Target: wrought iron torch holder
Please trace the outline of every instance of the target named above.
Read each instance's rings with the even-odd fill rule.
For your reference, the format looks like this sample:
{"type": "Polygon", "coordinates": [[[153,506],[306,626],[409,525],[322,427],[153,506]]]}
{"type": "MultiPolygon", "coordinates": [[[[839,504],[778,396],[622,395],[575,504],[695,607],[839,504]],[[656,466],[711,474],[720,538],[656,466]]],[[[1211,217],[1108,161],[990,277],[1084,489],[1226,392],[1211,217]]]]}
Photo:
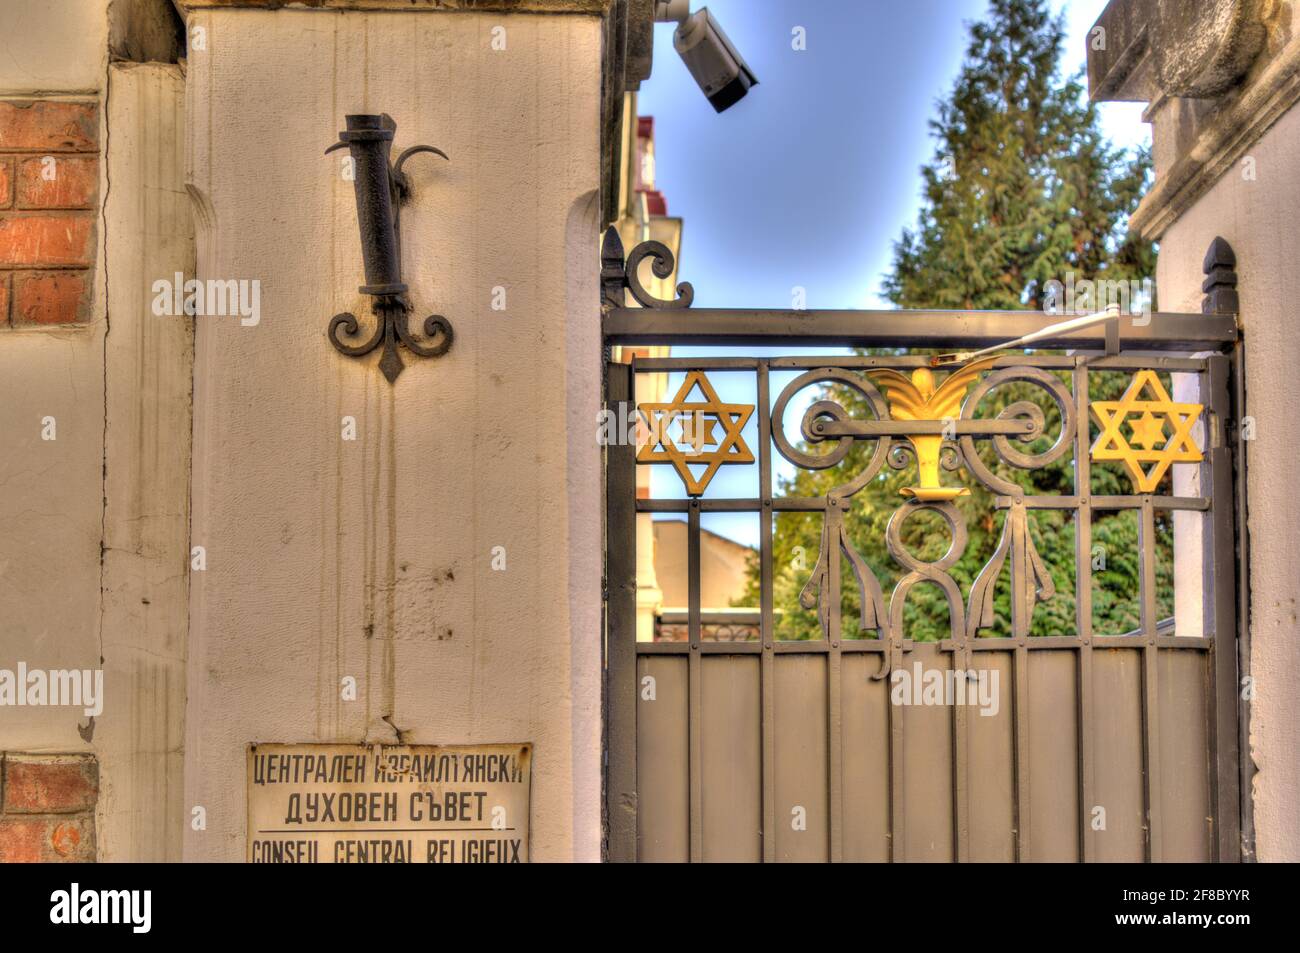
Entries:
{"type": "Polygon", "coordinates": [[[349,311],[333,316],[327,334],[335,349],[348,356],[360,357],[382,346],[383,352],[378,365],[391,385],[405,367],[398,350],[399,343],[419,357],[437,357],[447,352],[453,341],[453,328],[442,315],[432,314],[423,321],[423,332],[431,343],[417,341],[408,330],[408,313],[411,307],[401,273],[400,206],[410,193],[410,184],[401,167],[411,156],[426,152],[449,158],[439,149],[426,145],[412,146],[400,153],[395,163],[389,162],[396,124],[388,115],[346,115],[346,129],[340,133],[340,141],[326,150],[326,154],[347,147],[351,158],[366,283],[358,291],[373,297],[372,309],[378,320],[373,336],[358,343],[360,328],[357,318],[349,311]]]}

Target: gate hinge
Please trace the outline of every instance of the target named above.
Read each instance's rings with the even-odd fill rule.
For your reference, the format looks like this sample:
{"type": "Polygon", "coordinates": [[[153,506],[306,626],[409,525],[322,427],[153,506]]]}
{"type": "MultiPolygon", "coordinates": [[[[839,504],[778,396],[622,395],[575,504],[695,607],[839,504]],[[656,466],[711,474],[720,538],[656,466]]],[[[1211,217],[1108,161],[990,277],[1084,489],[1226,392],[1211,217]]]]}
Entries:
{"type": "Polygon", "coordinates": [[[1222,432],[1223,446],[1229,448],[1236,449],[1240,442],[1240,421],[1233,417],[1220,414],[1213,414],[1222,432]]]}

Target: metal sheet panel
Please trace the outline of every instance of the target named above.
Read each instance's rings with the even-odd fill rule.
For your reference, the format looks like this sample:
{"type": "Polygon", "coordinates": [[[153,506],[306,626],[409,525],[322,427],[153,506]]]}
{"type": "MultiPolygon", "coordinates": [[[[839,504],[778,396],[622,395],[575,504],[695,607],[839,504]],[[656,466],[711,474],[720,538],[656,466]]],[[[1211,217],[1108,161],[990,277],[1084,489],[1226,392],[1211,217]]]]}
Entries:
{"type": "Polygon", "coordinates": [[[967,770],[970,803],[969,860],[979,862],[1008,862],[1016,860],[1014,737],[1012,690],[1014,676],[1013,659],[1011,652],[984,651],[974,655],[974,664],[978,671],[997,672],[999,705],[995,714],[983,715],[976,709],[969,712],[966,719],[969,742],[967,770]]]}
{"type": "Polygon", "coordinates": [[[1159,665],[1157,714],[1161,723],[1160,770],[1162,799],[1158,806],[1163,820],[1163,859],[1172,862],[1206,862],[1212,860],[1209,790],[1210,765],[1208,753],[1207,656],[1203,653],[1161,649],[1158,658],[1159,665]]]}
{"type": "Polygon", "coordinates": [[[1093,766],[1092,805],[1085,805],[1086,821],[1091,828],[1096,860],[1106,862],[1140,862],[1145,858],[1146,840],[1142,775],[1143,751],[1141,704],[1142,661],[1140,650],[1103,648],[1094,650],[1092,656],[1092,721],[1087,729],[1096,753],[1093,766]],[[1099,807],[1104,809],[1104,830],[1095,829],[1093,811],[1099,807]]]}
{"type": "Polygon", "coordinates": [[[827,707],[826,659],[820,654],[784,654],[775,658],[775,825],[776,858],[782,861],[822,862],[829,859],[829,807],[826,711],[827,707]]]}
{"type": "MultiPolygon", "coordinates": [[[[903,737],[903,786],[906,817],[904,856],[909,861],[949,862],[955,859],[953,777],[952,712],[948,705],[902,705],[903,737]]],[[[922,673],[932,670],[947,672],[951,655],[940,654],[933,643],[917,645],[905,658],[905,665],[910,672],[919,662],[922,673]]]]}
{"type": "Polygon", "coordinates": [[[637,663],[637,741],[636,754],[638,819],[637,836],[637,854],[640,861],[684,862],[689,859],[688,696],[686,659],[678,657],[642,656],[637,663]],[[647,699],[647,677],[653,679],[653,700],[647,699]]]}
{"type": "Polygon", "coordinates": [[[727,655],[702,659],[702,765],[703,861],[754,862],[762,859],[761,817],[762,802],[759,658],[727,655]]]}
{"type": "Polygon", "coordinates": [[[1036,650],[1027,653],[1029,659],[1027,708],[1022,717],[1028,717],[1029,752],[1027,765],[1030,797],[1027,811],[1022,804],[1022,819],[1027,819],[1030,850],[1025,860],[1052,862],[1075,862],[1079,860],[1078,752],[1077,741],[1076,657],[1074,651],[1036,650]]]}
{"type": "Polygon", "coordinates": [[[879,667],[879,655],[863,653],[849,653],[842,656],[842,720],[844,807],[843,830],[843,860],[850,862],[881,862],[890,860],[889,787],[889,704],[887,682],[870,678],[879,667]]]}

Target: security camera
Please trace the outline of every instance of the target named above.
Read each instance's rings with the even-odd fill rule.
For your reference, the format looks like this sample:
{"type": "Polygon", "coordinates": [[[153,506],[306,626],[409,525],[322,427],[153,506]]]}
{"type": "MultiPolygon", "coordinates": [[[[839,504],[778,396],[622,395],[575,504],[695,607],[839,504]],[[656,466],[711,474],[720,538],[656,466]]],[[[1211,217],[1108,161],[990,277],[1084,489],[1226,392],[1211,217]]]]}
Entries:
{"type": "Polygon", "coordinates": [[[689,15],[688,0],[659,0],[656,19],[680,22],[674,33],[674,48],[716,112],[722,112],[743,97],[758,80],[706,7],[689,15]]]}

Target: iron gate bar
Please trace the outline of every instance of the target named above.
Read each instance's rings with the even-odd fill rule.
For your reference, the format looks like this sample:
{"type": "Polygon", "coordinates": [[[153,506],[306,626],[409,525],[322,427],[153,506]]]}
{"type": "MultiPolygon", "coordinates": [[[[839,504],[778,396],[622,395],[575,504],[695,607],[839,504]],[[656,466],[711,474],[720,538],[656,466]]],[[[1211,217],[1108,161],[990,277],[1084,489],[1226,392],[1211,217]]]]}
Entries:
{"type": "Polygon", "coordinates": [[[776,861],[775,693],[773,559],[773,520],[770,398],[768,368],[765,362],[756,366],[756,385],[759,419],[759,489],[762,505],[759,515],[760,539],[760,632],[761,782],[761,843],[764,863],[776,861]]]}
{"type": "Polygon", "coordinates": [[[1143,773],[1147,831],[1147,861],[1163,861],[1159,746],[1158,683],[1156,634],[1156,594],[1154,509],[1148,497],[1144,497],[1140,511],[1138,544],[1140,575],[1139,593],[1142,636],[1146,643],[1142,651],[1142,722],[1145,741],[1143,749],[1143,773]]]}
{"type": "MultiPolygon", "coordinates": [[[[633,358],[632,365],[636,373],[683,371],[728,372],[751,371],[760,366],[781,370],[812,370],[830,366],[847,369],[884,368],[904,369],[929,366],[929,358],[902,355],[866,356],[825,354],[820,355],[762,358],[746,358],[717,356],[648,358],[637,356],[633,358]]],[[[1084,355],[1013,355],[997,359],[992,368],[1027,367],[1066,371],[1082,365],[1091,370],[1131,370],[1150,369],[1174,372],[1204,372],[1206,365],[1205,359],[1191,358],[1174,358],[1156,355],[1107,357],[1099,353],[1084,355]]]]}
{"type": "MultiPolygon", "coordinates": [[[[753,499],[660,499],[638,499],[635,504],[637,512],[658,513],[686,513],[695,502],[703,512],[758,512],[769,504],[753,499]]],[[[1150,503],[1156,510],[1177,511],[1209,511],[1212,503],[1206,498],[1153,496],[1150,503]]],[[[789,512],[820,512],[826,509],[826,498],[794,497],[776,497],[769,500],[774,511],[789,512]]],[[[1089,498],[1091,508],[1100,511],[1140,510],[1143,504],[1139,497],[1096,496],[1089,498]]],[[[1026,509],[1036,510],[1075,509],[1080,505],[1080,498],[1075,496],[1025,498],[1022,502],[1026,509]]],[[[1005,508],[1011,504],[1013,497],[994,496],[998,508],[1005,508]]]]}
{"type": "MultiPolygon", "coordinates": [[[[823,640],[776,641],[771,647],[757,641],[702,641],[695,650],[683,642],[645,642],[637,644],[637,653],[644,655],[687,655],[691,653],[729,655],[759,654],[765,652],[780,654],[828,654],[831,650],[829,643],[823,640]]],[[[1089,644],[1095,649],[1144,649],[1150,644],[1147,636],[1111,635],[1093,635],[1086,642],[1080,635],[1033,636],[1024,644],[1027,651],[1050,651],[1073,650],[1089,644]]],[[[1156,648],[1186,650],[1196,652],[1213,652],[1213,642],[1209,638],[1190,636],[1156,636],[1156,648]]],[[[842,640],[838,649],[839,653],[884,653],[890,650],[889,642],[873,637],[842,640]]],[[[1014,638],[991,636],[980,636],[969,641],[967,647],[971,651],[1013,652],[1020,641],[1014,638]]],[[[920,645],[936,644],[944,652],[957,651],[955,640],[946,639],[932,643],[904,639],[901,644],[906,652],[920,645]]]]}
{"type": "MultiPolygon", "coordinates": [[[[903,767],[904,753],[904,722],[901,706],[891,705],[887,707],[886,720],[888,731],[888,769],[889,776],[888,833],[890,862],[899,862],[905,859],[906,808],[903,767]]],[[[885,651],[893,651],[882,639],[879,646],[885,651]]]]}
{"type": "MultiPolygon", "coordinates": [[[[1021,337],[1052,325],[1060,316],[1031,311],[767,310],[612,308],[603,316],[603,334],[606,345],[635,345],[862,346],[924,348],[963,348],[988,346],[1021,337]]],[[[1226,349],[1239,339],[1235,316],[1154,312],[1143,326],[1128,322],[1121,331],[1124,344],[1130,350],[1208,351],[1226,349]]],[[[1034,349],[1067,349],[1106,350],[1105,329],[1094,327],[1035,342],[1034,349]]]]}
{"type": "MultiPolygon", "coordinates": [[[[843,772],[840,639],[841,635],[841,548],[837,545],[831,545],[829,555],[828,579],[830,584],[826,708],[828,731],[827,759],[828,763],[829,853],[832,864],[842,861],[843,791],[843,772]]],[[[829,522],[831,538],[837,540],[843,519],[844,501],[828,496],[825,520],[829,522]]]]}
{"type": "MultiPolygon", "coordinates": [[[[1215,858],[1236,861],[1248,852],[1241,840],[1241,811],[1250,811],[1251,791],[1240,787],[1239,717],[1237,636],[1240,614],[1237,600],[1249,598],[1236,591],[1237,574],[1227,570],[1237,557],[1236,506],[1222,505],[1212,509],[1206,542],[1204,594],[1205,631],[1213,632],[1209,686],[1210,697],[1216,700],[1209,729],[1212,767],[1218,782],[1210,786],[1210,805],[1216,822],[1215,858]],[[1223,800],[1237,809],[1221,810],[1223,800]]],[[[1212,498],[1232,501],[1234,492],[1233,456],[1226,438],[1224,422],[1233,419],[1228,358],[1215,355],[1202,379],[1203,399],[1213,412],[1205,428],[1207,445],[1206,462],[1202,464],[1202,486],[1209,485],[1212,498]]]]}
{"type": "Polygon", "coordinates": [[[1090,817],[1094,786],[1094,748],[1089,727],[1093,724],[1092,673],[1092,652],[1090,647],[1093,636],[1091,566],[1093,497],[1091,493],[1091,478],[1088,428],[1086,424],[1090,396],[1087,366],[1077,365],[1072,371],[1072,387],[1079,424],[1076,429],[1074,453],[1075,540],[1076,578],[1075,593],[1077,638],[1079,645],[1076,668],[1077,715],[1076,742],[1078,749],[1078,799],[1080,856],[1084,863],[1095,861],[1096,848],[1090,817]]]}
{"type": "MultiPolygon", "coordinates": [[[[1012,769],[1015,791],[1013,821],[1017,862],[1025,862],[1031,859],[1027,812],[1030,792],[1029,781],[1029,714],[1027,705],[1028,687],[1028,648],[1025,638],[1019,635],[1012,640],[1015,644],[1013,651],[1013,683],[1012,702],[1013,738],[1012,769]]],[[[1013,629],[1017,627],[1016,603],[1013,599],[1013,629]]]]}
{"type": "MultiPolygon", "coordinates": [[[[1246,416],[1246,381],[1244,348],[1240,342],[1233,348],[1232,431],[1235,441],[1232,478],[1237,506],[1235,515],[1237,576],[1237,676],[1243,688],[1251,676],[1250,633],[1249,537],[1248,504],[1246,493],[1246,446],[1241,434],[1242,423],[1246,416]]],[[[1249,702],[1242,691],[1237,700],[1239,782],[1240,824],[1239,831],[1242,859],[1252,862],[1256,860],[1252,794],[1254,767],[1250,743],[1249,702]]]]}
{"type": "Polygon", "coordinates": [[[702,705],[703,692],[702,687],[701,632],[700,616],[701,610],[701,556],[700,510],[697,500],[692,500],[688,513],[687,555],[688,573],[688,719],[689,768],[688,773],[690,814],[689,825],[690,852],[691,862],[703,862],[703,815],[702,738],[704,715],[702,705]]]}
{"type": "MultiPolygon", "coordinates": [[[[1134,497],[1097,495],[1093,496],[1026,497],[1023,502],[1026,507],[1032,509],[1072,509],[1086,505],[1096,511],[1113,511],[1129,509],[1140,509],[1143,504],[1142,500],[1134,497]]],[[[1158,510],[1206,511],[1210,509],[1210,500],[1202,497],[1154,496],[1150,497],[1151,505],[1158,510]]],[[[994,501],[999,505],[1007,505],[1011,498],[997,495],[994,501]]]]}
{"type": "MultiPolygon", "coordinates": [[[[606,634],[604,656],[606,663],[605,732],[605,826],[607,833],[607,857],[635,861],[638,847],[638,830],[636,742],[637,667],[636,618],[636,506],[635,445],[615,442],[605,447],[606,497],[606,553],[605,576],[606,634]]],[[[609,363],[606,369],[606,402],[613,406],[634,401],[634,376],[629,365],[609,363]]]]}
{"type": "Polygon", "coordinates": [[[822,436],[852,436],[871,437],[890,436],[967,434],[988,436],[995,435],[1022,436],[1031,433],[1034,428],[1033,421],[984,419],[966,420],[957,419],[946,422],[942,420],[918,421],[890,420],[886,421],[864,420],[836,421],[814,421],[813,432],[822,436]]]}

